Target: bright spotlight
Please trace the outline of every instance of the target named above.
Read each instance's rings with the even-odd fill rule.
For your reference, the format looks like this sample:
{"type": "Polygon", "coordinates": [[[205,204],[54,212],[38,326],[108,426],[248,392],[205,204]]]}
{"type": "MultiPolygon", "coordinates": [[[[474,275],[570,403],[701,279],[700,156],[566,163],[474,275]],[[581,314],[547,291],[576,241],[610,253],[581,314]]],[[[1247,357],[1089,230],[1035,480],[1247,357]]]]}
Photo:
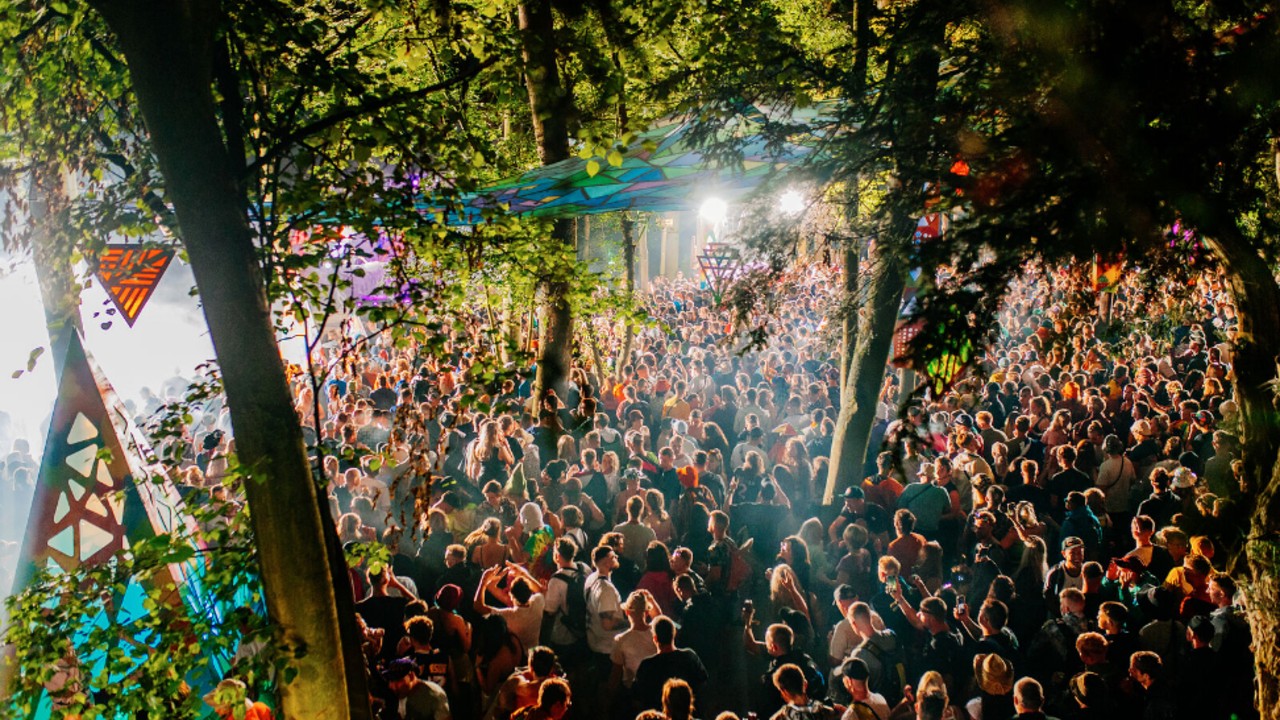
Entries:
{"type": "Polygon", "coordinates": [[[702,204],[699,213],[701,218],[711,223],[716,224],[720,223],[726,218],[728,210],[728,205],[723,199],[712,197],[705,200],[702,204]]]}
{"type": "Polygon", "coordinates": [[[806,204],[805,198],[803,194],[796,190],[788,190],[779,196],[779,211],[785,215],[792,216],[800,214],[804,211],[806,204]]]}

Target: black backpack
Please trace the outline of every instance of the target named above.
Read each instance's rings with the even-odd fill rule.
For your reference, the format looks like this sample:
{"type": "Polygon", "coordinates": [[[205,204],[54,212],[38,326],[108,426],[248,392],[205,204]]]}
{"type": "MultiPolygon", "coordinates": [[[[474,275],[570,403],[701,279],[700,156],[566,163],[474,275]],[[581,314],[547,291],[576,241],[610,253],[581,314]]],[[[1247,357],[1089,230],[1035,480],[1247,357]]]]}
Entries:
{"type": "Polygon", "coordinates": [[[865,640],[863,645],[867,650],[880,664],[882,668],[882,687],[875,689],[891,703],[895,703],[903,697],[903,689],[907,682],[905,664],[902,649],[897,637],[893,636],[894,644],[892,649],[886,649],[873,640],[865,640]]]}
{"type": "Polygon", "coordinates": [[[570,568],[563,568],[556,571],[552,577],[560,579],[567,583],[566,600],[565,606],[561,611],[560,620],[566,628],[579,639],[585,639],[587,623],[586,579],[588,574],[586,567],[580,562],[570,568]]]}

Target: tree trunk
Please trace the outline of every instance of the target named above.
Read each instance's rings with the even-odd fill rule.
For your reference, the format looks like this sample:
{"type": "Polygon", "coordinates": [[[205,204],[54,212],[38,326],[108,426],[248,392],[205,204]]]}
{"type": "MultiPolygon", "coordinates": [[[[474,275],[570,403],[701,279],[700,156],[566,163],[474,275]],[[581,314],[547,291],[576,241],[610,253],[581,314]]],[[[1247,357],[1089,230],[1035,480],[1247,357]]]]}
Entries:
{"type": "Polygon", "coordinates": [[[242,195],[222,140],[211,90],[213,46],[221,9],[215,1],[133,2],[126,0],[98,0],[94,3],[119,37],[157,159],[178,218],[180,233],[189,255],[223,378],[232,420],[238,459],[250,474],[245,484],[269,615],[278,626],[297,677],[281,686],[283,718],[369,718],[368,702],[353,708],[352,697],[367,698],[364,692],[348,691],[348,682],[364,685],[363,674],[348,678],[344,664],[338,614],[318,500],[271,323],[270,311],[242,195]]]}
{"type": "Polygon", "coordinates": [[[895,257],[882,247],[873,255],[873,266],[864,306],[852,315],[856,331],[846,322],[846,342],[850,342],[849,331],[857,334],[854,352],[842,361],[842,367],[848,366],[841,393],[841,405],[834,433],[824,504],[830,504],[843,489],[861,481],[871,432],[875,418],[905,283],[904,276],[895,257]]]}
{"type": "MultiPolygon", "coordinates": [[[[561,81],[557,60],[554,19],[550,0],[531,0],[519,6],[518,16],[524,64],[524,73],[540,160],[546,166],[569,158],[568,116],[573,104],[561,81]]],[[[573,218],[554,220],[550,239],[551,269],[542,282],[543,302],[538,369],[535,381],[535,395],[539,412],[547,393],[555,389],[561,397],[571,362],[573,319],[568,297],[571,287],[576,237],[573,218]]]]}
{"type": "MultiPolygon", "coordinates": [[[[628,301],[634,302],[636,287],[636,265],[637,245],[635,235],[635,222],[624,215],[622,222],[623,254],[625,271],[624,278],[624,289],[628,301]]],[[[615,366],[619,378],[623,366],[630,361],[631,348],[634,338],[635,329],[631,314],[624,315],[624,337],[615,366]]]]}
{"type": "Polygon", "coordinates": [[[62,173],[58,168],[38,166],[32,172],[29,196],[30,245],[50,339],[49,354],[54,364],[56,382],[61,375],[65,358],[64,353],[69,334],[83,332],[82,319],[79,309],[80,298],[71,263],[72,246],[68,236],[57,226],[59,214],[68,201],[62,173]]]}
{"type": "Polygon", "coordinates": [[[1280,719],[1280,650],[1274,641],[1280,634],[1280,465],[1276,464],[1280,450],[1280,420],[1276,406],[1277,359],[1275,338],[1280,337],[1280,290],[1271,269],[1247,239],[1226,231],[1208,243],[1227,271],[1228,285],[1237,310],[1239,323],[1236,341],[1232,349],[1232,363],[1235,376],[1235,397],[1239,407],[1239,428],[1246,484],[1241,516],[1228,519],[1248,528],[1242,555],[1236,554],[1236,570],[1240,570],[1240,558],[1246,561],[1250,579],[1243,586],[1246,610],[1253,633],[1257,679],[1256,703],[1263,718],[1280,719]]]}
{"type": "Polygon", "coordinates": [[[859,248],[854,247],[845,249],[843,256],[844,284],[844,302],[840,310],[843,314],[840,365],[840,386],[842,393],[847,386],[849,370],[856,348],[859,300],[857,295],[859,286],[859,275],[861,271],[859,248]]]}

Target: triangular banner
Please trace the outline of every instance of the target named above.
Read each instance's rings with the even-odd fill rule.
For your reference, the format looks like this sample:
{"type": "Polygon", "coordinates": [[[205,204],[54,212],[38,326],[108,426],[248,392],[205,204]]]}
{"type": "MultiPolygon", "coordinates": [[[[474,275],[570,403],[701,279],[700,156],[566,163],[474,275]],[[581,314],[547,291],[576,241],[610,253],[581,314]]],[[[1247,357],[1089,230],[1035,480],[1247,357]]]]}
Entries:
{"type": "Polygon", "coordinates": [[[703,253],[697,257],[698,262],[716,303],[720,303],[724,292],[738,275],[742,264],[740,252],[737,248],[727,244],[717,242],[713,239],[704,246],[703,253]]]}
{"type": "Polygon", "coordinates": [[[1124,263],[1123,257],[1118,254],[1105,258],[1099,255],[1094,255],[1091,271],[1091,281],[1094,292],[1116,292],[1123,273],[1124,263]]]}
{"type": "Polygon", "coordinates": [[[172,249],[130,244],[109,244],[100,258],[96,274],[107,294],[128,325],[132,327],[142,309],[153,293],[176,252],[172,249]]]}

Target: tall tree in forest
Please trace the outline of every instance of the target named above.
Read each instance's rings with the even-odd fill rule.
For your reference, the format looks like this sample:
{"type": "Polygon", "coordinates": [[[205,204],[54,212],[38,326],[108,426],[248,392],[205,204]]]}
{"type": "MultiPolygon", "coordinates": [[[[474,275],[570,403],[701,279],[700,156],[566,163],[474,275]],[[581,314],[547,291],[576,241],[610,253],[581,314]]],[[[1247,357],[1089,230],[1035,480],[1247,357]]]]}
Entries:
{"type": "MultiPolygon", "coordinates": [[[[556,24],[552,0],[530,0],[521,4],[518,11],[525,81],[539,158],[544,166],[570,158],[569,125],[574,98],[562,81],[559,65],[556,24]]],[[[573,321],[570,293],[575,259],[576,226],[572,217],[553,220],[549,240],[548,276],[542,281],[543,306],[539,339],[539,353],[535,391],[537,406],[540,411],[549,392],[556,390],[563,400],[563,388],[572,361],[573,321]]]]}
{"type": "MultiPolygon", "coordinates": [[[[842,223],[827,235],[842,259],[846,278],[834,313],[842,325],[840,356],[840,399],[829,474],[825,481],[824,501],[829,502],[840,489],[860,481],[878,405],[908,269],[915,266],[913,240],[918,218],[926,212],[930,196],[926,191],[950,163],[938,104],[944,92],[939,67],[953,38],[947,31],[964,8],[926,3],[896,3],[884,5],[861,1],[819,6],[805,3],[754,3],[734,9],[735,32],[756,38],[749,46],[699,46],[700,74],[680,77],[702,91],[685,91],[703,101],[708,152],[731,159],[735,144],[714,137],[727,118],[742,110],[745,97],[766,115],[761,132],[775,141],[807,135],[815,148],[810,158],[764,186],[763,193],[777,192],[783,184],[807,184],[821,189],[825,201],[843,209],[842,223]],[[791,112],[813,104],[819,98],[831,98],[812,119],[798,120],[791,112]]],[[[777,224],[752,216],[745,242],[775,258],[798,241],[796,234],[776,231],[777,224]]],[[[708,19],[695,13],[689,25],[708,19]]]]}

